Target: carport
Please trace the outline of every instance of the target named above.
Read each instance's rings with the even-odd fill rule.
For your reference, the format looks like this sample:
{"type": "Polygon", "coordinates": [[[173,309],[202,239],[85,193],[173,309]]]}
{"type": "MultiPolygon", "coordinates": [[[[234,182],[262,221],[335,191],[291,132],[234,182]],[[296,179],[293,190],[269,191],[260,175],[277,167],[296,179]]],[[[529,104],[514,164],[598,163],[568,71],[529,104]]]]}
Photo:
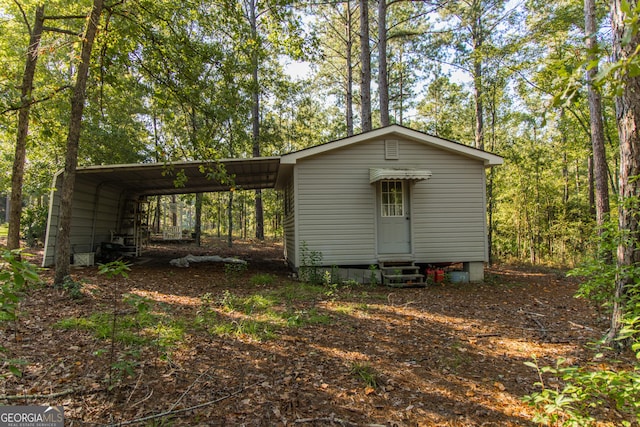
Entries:
{"type": "MultiPolygon", "coordinates": [[[[72,216],[70,236],[72,254],[92,253],[104,242],[111,242],[115,233],[122,231],[128,221],[132,221],[133,234],[136,235],[135,225],[143,211],[138,208],[139,202],[149,196],[214,192],[227,191],[233,188],[240,190],[249,190],[275,188],[280,162],[280,157],[260,157],[247,159],[226,159],[208,162],[178,162],[162,164],[134,164],[82,167],[77,169],[72,206],[72,216]]],[[[52,266],[55,262],[55,248],[59,229],[60,193],[63,171],[59,171],[54,177],[49,208],[43,262],[42,267],[52,266]]]]}

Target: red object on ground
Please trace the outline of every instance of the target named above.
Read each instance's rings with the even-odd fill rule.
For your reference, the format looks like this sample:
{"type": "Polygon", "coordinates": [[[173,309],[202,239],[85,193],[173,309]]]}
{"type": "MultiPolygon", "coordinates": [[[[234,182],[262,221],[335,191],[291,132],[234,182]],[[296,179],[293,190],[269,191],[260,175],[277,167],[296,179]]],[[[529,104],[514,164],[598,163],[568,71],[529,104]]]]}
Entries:
{"type": "Polygon", "coordinates": [[[438,283],[442,282],[444,279],[444,270],[442,269],[433,269],[427,268],[426,271],[427,278],[430,278],[433,282],[438,283]]]}

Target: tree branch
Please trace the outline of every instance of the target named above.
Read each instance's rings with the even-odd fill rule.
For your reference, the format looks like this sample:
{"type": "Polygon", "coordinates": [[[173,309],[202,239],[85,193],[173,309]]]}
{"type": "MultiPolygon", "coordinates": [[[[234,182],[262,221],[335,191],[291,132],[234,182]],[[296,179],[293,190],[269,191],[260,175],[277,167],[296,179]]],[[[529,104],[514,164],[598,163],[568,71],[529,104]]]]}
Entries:
{"type": "Polygon", "coordinates": [[[21,13],[26,26],[27,26],[29,34],[33,33],[32,32],[32,29],[26,16],[26,14],[20,3],[16,0],[14,0],[14,2],[17,6],[19,8],[20,12],[21,13]]]}
{"type": "Polygon", "coordinates": [[[70,30],[63,29],[52,27],[48,27],[47,26],[43,27],[43,30],[46,31],[71,35],[75,37],[81,36],[82,32],[74,32],[70,30]]]}
{"type": "Polygon", "coordinates": [[[57,20],[76,19],[85,19],[88,17],[85,15],[54,15],[50,16],[45,16],[45,20],[57,20]]]}
{"type": "MultiPolygon", "coordinates": [[[[32,100],[28,105],[32,105],[46,101],[54,97],[57,93],[62,91],[73,87],[70,85],[66,85],[55,89],[47,97],[32,100]]],[[[5,113],[16,111],[24,107],[26,105],[20,104],[21,105],[11,107],[4,110],[0,112],[0,115],[7,114],[5,113]]]]}

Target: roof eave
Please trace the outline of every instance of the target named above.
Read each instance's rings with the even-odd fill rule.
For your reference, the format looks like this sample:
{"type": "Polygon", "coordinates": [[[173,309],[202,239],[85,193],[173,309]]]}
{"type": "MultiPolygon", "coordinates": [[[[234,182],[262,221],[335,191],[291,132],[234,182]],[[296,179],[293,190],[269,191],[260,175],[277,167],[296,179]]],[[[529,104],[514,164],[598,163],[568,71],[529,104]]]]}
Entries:
{"type": "Polygon", "coordinates": [[[497,155],[452,141],[444,139],[418,131],[397,125],[390,126],[381,128],[317,146],[308,148],[281,156],[280,164],[288,164],[292,165],[296,164],[298,160],[313,156],[371,139],[395,135],[407,138],[418,142],[430,144],[445,150],[478,160],[483,161],[485,167],[492,167],[503,163],[503,158],[497,155]]]}

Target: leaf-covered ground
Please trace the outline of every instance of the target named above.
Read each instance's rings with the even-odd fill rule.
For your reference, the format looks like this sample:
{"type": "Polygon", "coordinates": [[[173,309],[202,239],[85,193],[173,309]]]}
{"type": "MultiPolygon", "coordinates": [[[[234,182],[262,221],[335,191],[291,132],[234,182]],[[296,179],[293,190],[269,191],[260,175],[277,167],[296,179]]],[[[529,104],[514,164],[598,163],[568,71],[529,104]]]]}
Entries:
{"type": "Polygon", "coordinates": [[[185,245],[151,247],[131,268],[128,278],[110,279],[98,273],[97,267],[76,268],[66,290],[51,287],[51,272],[43,272],[44,285],[31,288],[20,307],[19,321],[1,326],[0,339],[13,363],[23,371],[22,378],[9,375],[0,382],[1,405],[43,404],[64,405],[67,425],[127,425],[130,420],[139,425],[319,426],[324,425],[447,426],[531,426],[532,411],[520,398],[536,389],[537,372],[524,364],[535,354],[542,364],[553,364],[560,356],[576,363],[592,356],[584,345],[599,338],[607,324],[586,303],[573,297],[577,284],[560,273],[503,266],[488,270],[484,284],[439,284],[413,290],[373,286],[322,287],[305,285],[293,280],[283,262],[281,245],[237,242],[232,249],[211,242],[201,249],[185,245]],[[168,261],[188,253],[239,257],[249,262],[247,270],[225,263],[203,263],[184,268],[171,266],[168,261]]]}

